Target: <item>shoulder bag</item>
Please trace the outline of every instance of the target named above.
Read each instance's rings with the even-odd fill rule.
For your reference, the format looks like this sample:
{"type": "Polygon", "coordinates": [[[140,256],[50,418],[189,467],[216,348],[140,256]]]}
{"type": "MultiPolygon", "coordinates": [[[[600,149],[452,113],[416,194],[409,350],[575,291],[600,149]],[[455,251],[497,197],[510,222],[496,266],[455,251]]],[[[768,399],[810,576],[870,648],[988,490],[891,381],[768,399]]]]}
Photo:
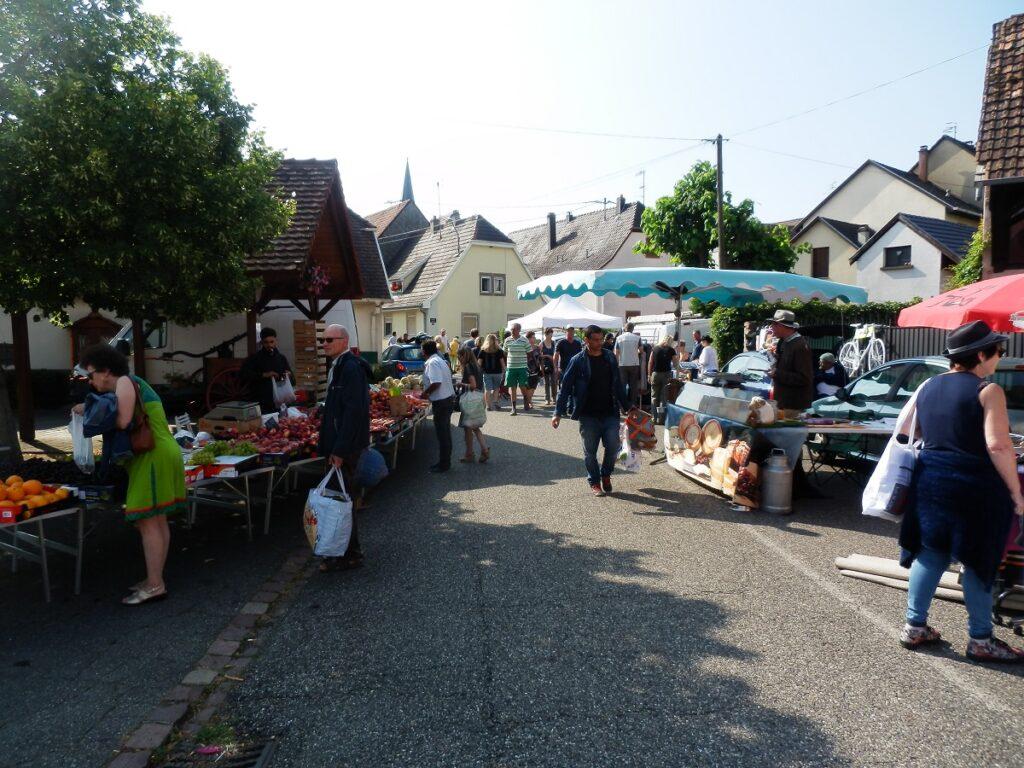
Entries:
{"type": "Polygon", "coordinates": [[[144,409],[141,391],[138,382],[131,378],[134,387],[136,398],[133,419],[129,427],[130,440],[133,453],[138,454],[147,452],[155,448],[155,439],[149,422],[149,418],[144,409]]]}

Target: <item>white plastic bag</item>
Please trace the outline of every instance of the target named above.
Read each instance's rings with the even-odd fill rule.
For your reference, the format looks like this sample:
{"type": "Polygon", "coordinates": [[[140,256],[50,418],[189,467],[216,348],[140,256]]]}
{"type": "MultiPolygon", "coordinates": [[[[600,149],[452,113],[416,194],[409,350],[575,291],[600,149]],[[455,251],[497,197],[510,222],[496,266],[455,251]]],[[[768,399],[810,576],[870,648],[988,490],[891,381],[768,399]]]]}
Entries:
{"type": "Polygon", "coordinates": [[[486,408],[483,394],[479,390],[466,391],[459,399],[460,411],[461,413],[458,426],[468,428],[478,428],[483,426],[486,422],[486,408]]]}
{"type": "Polygon", "coordinates": [[[68,427],[72,437],[73,451],[73,457],[76,464],[82,472],[91,474],[94,470],[95,462],[93,451],[92,438],[84,438],[84,415],[72,411],[72,420],[68,427]]]}
{"type": "Polygon", "coordinates": [[[277,378],[272,378],[273,395],[273,399],[276,406],[288,405],[295,402],[297,399],[289,377],[286,375],[279,379],[277,378]]]}
{"type": "Polygon", "coordinates": [[[620,428],[620,448],[617,457],[617,462],[618,468],[622,471],[633,473],[639,472],[641,467],[641,451],[637,448],[632,448],[629,437],[629,427],[627,423],[623,422],[620,428]]]}
{"type": "Polygon", "coordinates": [[[352,502],[347,493],[340,470],[332,466],[318,486],[309,492],[303,515],[303,524],[307,537],[315,555],[323,557],[338,557],[343,556],[348,547],[352,529],[352,502]],[[341,490],[337,491],[326,489],[331,477],[336,477],[341,490]]]}
{"type": "Polygon", "coordinates": [[[917,424],[916,401],[918,393],[923,389],[924,384],[915,391],[898,416],[894,430],[862,494],[862,514],[896,522],[902,522],[906,499],[910,489],[917,453],[915,445],[917,424]],[[909,422],[909,440],[904,444],[897,439],[903,427],[909,422]]]}

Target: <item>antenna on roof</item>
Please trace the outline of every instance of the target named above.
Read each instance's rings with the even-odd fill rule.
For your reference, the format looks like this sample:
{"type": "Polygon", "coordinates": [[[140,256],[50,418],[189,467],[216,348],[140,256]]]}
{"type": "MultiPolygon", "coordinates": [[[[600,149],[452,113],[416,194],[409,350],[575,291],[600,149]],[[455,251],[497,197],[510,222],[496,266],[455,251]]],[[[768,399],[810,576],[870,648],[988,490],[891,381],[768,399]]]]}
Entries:
{"type": "Polygon", "coordinates": [[[436,182],[438,213],[438,219],[442,218],[441,217],[441,201],[440,186],[440,182],[438,181],[436,182]]]}
{"type": "Polygon", "coordinates": [[[641,190],[641,199],[642,205],[645,205],[645,196],[646,184],[645,182],[646,170],[642,168],[636,175],[641,177],[640,192],[641,190]]]}
{"type": "Polygon", "coordinates": [[[943,134],[952,134],[952,138],[957,139],[957,128],[958,126],[956,122],[949,122],[943,129],[943,134]]]}

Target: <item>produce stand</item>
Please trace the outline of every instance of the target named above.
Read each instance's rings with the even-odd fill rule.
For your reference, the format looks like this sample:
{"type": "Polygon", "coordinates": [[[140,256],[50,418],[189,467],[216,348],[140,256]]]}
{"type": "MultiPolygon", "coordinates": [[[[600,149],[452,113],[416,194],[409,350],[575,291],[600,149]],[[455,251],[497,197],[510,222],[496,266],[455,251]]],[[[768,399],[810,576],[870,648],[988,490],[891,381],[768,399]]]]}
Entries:
{"type": "Polygon", "coordinates": [[[255,501],[264,505],[264,533],[269,532],[269,524],[272,507],[274,485],[273,476],[276,466],[262,466],[231,477],[212,476],[196,480],[185,490],[188,503],[187,524],[190,528],[195,522],[198,505],[235,510],[242,509],[245,513],[248,540],[253,541],[252,506],[255,501]],[[252,495],[252,481],[260,477],[266,477],[266,491],[263,499],[254,499],[252,495]]]}
{"type": "Polygon", "coordinates": [[[19,558],[40,564],[42,569],[44,598],[47,603],[51,602],[51,591],[48,558],[48,551],[55,551],[75,557],[74,595],[80,594],[83,551],[85,535],[85,515],[88,509],[86,505],[76,505],[38,514],[28,519],[23,519],[0,526],[0,550],[12,554],[12,572],[16,572],[19,558]],[[59,542],[46,535],[46,526],[57,519],[72,519],[76,533],[72,543],[59,542]]]}

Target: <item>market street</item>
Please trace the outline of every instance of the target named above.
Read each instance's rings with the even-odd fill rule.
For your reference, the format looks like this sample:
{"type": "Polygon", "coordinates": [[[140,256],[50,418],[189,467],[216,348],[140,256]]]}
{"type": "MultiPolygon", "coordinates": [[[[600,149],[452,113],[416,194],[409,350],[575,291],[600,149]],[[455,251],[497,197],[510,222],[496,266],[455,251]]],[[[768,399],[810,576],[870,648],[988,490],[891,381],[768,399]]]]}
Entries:
{"type": "Polygon", "coordinates": [[[284,615],[271,626],[259,657],[220,713],[242,733],[281,739],[274,766],[749,765],[1019,765],[1024,689],[1021,670],[981,667],[966,661],[964,607],[937,600],[931,620],[953,644],[933,655],[912,654],[898,645],[905,593],[839,577],[832,559],[853,552],[893,558],[895,527],[859,515],[858,491],[832,483],[837,499],[803,506],[794,517],[741,516],[664,465],[647,466],[636,476],[615,475],[615,496],[594,500],[582,480],[577,424],[567,421],[555,433],[543,411],[530,415],[491,414],[486,428],[494,454],[489,465],[459,465],[440,477],[423,472],[434,457],[431,433],[374,498],[360,525],[368,564],[359,572],[313,576],[284,615]]]}

